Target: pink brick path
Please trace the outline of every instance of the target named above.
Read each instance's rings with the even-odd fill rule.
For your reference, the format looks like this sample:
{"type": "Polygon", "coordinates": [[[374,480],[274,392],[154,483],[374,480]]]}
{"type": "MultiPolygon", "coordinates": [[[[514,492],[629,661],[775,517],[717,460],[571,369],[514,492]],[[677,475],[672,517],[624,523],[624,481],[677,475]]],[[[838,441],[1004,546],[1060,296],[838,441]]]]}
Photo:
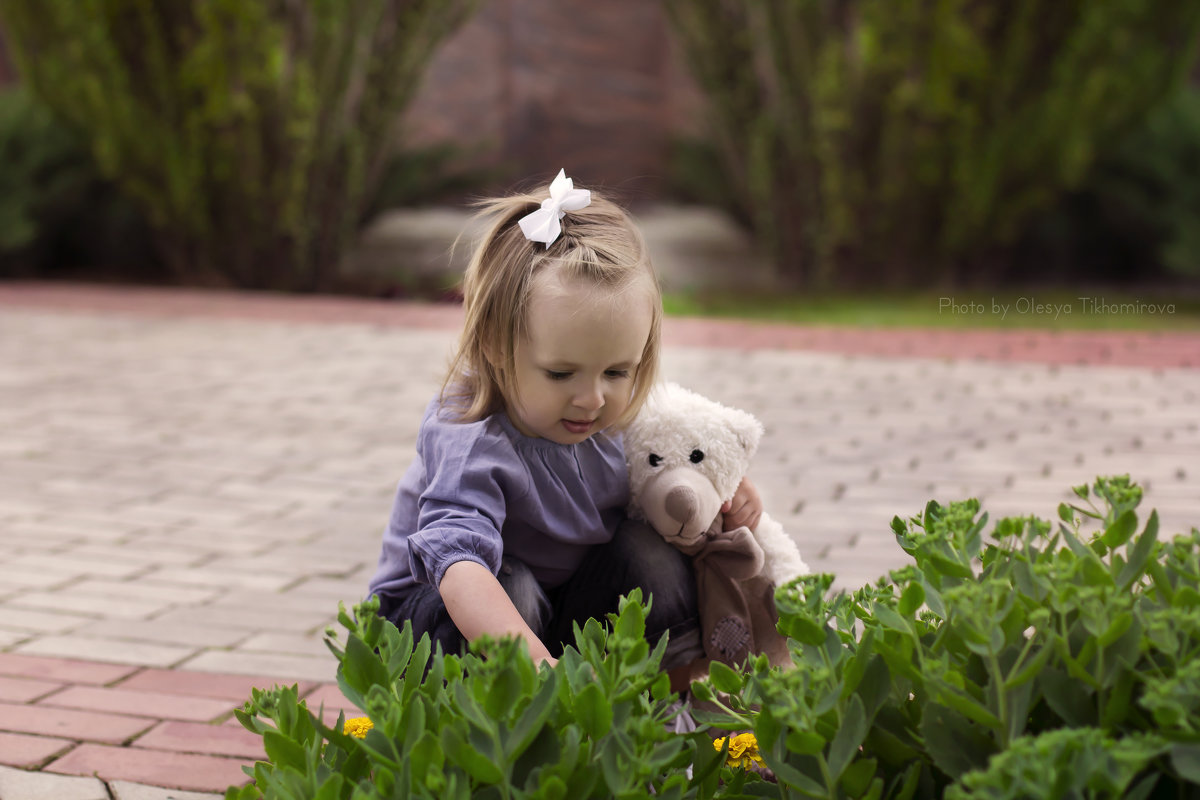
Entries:
{"type": "MultiPolygon", "coordinates": [[[[231,783],[245,782],[241,767],[258,757],[262,743],[232,720],[232,710],[248,697],[251,687],[295,682],[289,679],[110,664],[0,652],[0,796],[12,781],[24,781],[19,799],[54,795],[66,775],[94,776],[114,787],[130,785],[179,789],[215,797],[231,783]]],[[[1149,367],[1192,367],[1200,365],[1200,333],[1129,333],[969,330],[871,330],[673,318],[664,325],[667,345],[740,350],[806,350],[839,354],[1011,362],[1149,367]]],[[[277,320],[301,323],[346,323],[451,330],[461,323],[459,307],[346,298],[37,283],[0,283],[0,316],[6,307],[61,312],[96,312],[147,316],[277,320]]],[[[308,680],[300,688],[313,705],[345,705],[335,685],[308,680]]],[[[129,797],[166,799],[168,794],[130,794],[129,797]]],[[[108,791],[94,778],[88,777],[103,794],[108,791]]]]}
{"type": "MultiPolygon", "coordinates": [[[[231,713],[249,697],[251,688],[291,682],[266,677],[169,670],[0,653],[0,765],[63,775],[95,776],[106,781],[124,781],[198,792],[221,793],[230,785],[248,781],[241,768],[262,756],[261,739],[244,730],[231,713]]],[[[324,705],[332,718],[348,704],[334,685],[299,681],[298,689],[314,708],[324,705]]]]}
{"type": "MultiPolygon", "coordinates": [[[[1088,364],[1145,367],[1200,367],[1200,333],[1020,330],[882,329],[796,325],[693,318],[670,318],[664,327],[664,343],[669,346],[732,347],[742,349],[780,348],[866,356],[919,357],[1055,364],[1088,364]]],[[[354,323],[453,330],[461,324],[461,310],[453,305],[321,296],[290,296],[256,293],[38,283],[0,284],[0,304],[61,310],[108,311],[175,317],[251,318],[303,322],[354,323]]]]}

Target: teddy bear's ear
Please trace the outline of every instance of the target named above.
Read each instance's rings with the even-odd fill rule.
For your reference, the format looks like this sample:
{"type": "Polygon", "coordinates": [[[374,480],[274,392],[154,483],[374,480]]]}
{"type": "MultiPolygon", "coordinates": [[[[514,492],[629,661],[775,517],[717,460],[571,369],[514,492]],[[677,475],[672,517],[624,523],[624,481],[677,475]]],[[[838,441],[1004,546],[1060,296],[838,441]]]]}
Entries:
{"type": "Polygon", "coordinates": [[[752,415],[747,412],[737,410],[731,422],[731,426],[742,449],[745,453],[747,458],[753,457],[762,438],[764,430],[760,422],[752,415]]]}

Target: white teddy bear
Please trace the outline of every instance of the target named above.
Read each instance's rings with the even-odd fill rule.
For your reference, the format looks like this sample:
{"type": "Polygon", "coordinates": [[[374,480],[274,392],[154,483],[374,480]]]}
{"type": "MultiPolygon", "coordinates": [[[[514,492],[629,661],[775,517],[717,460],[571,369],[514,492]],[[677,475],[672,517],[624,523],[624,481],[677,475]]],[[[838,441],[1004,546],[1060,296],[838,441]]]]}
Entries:
{"type": "Polygon", "coordinates": [[[720,507],[735,494],[763,435],[763,425],[748,412],[724,406],[671,382],[655,386],[642,410],[623,435],[631,485],[630,515],[648,522],[668,542],[694,557],[702,617],[710,657],[730,663],[740,662],[748,652],[770,652],[773,662],[786,653],[774,628],[773,588],[809,571],[794,542],[777,522],[764,512],[755,530],[722,531],[720,507]],[[727,607],[742,609],[722,617],[727,607]]]}

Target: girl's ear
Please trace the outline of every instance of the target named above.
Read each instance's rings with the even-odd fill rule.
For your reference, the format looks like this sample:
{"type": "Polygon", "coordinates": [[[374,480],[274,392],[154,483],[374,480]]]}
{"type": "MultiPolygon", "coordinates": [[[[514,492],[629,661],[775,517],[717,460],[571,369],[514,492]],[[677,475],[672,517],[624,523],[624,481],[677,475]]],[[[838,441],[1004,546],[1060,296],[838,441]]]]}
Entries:
{"type": "Polygon", "coordinates": [[[500,341],[490,339],[484,341],[482,345],[482,352],[484,357],[494,372],[499,373],[503,372],[505,366],[500,341]]]}

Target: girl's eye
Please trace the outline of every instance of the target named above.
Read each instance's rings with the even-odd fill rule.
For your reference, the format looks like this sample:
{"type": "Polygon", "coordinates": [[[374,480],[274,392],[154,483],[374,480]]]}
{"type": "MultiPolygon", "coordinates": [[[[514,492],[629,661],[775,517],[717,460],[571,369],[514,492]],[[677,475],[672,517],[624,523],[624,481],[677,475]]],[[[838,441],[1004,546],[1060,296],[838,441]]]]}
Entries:
{"type": "Polygon", "coordinates": [[[629,377],[629,370],[615,370],[606,370],[605,375],[611,379],[623,379],[629,377]]]}
{"type": "Polygon", "coordinates": [[[650,454],[648,458],[648,462],[651,467],[656,467],[661,464],[663,459],[659,455],[655,454],[650,454]]]}
{"type": "Polygon", "coordinates": [[[572,373],[552,370],[546,370],[546,374],[549,379],[553,381],[562,381],[568,379],[572,373]]]}
{"type": "Polygon", "coordinates": [[[699,463],[703,461],[705,455],[702,450],[697,449],[692,451],[690,455],[690,459],[691,463],[699,463]]]}

